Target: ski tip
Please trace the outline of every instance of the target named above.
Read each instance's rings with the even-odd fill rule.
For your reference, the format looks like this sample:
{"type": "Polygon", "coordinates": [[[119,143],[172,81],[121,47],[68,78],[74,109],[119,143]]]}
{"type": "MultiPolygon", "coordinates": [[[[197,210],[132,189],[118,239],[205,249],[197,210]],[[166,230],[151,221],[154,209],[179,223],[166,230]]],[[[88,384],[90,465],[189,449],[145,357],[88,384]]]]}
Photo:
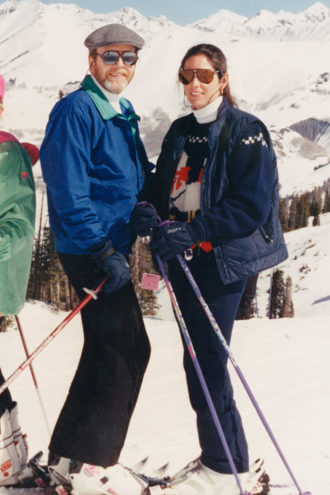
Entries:
{"type": "Polygon", "coordinates": [[[132,466],[131,467],[132,470],[138,472],[139,472],[145,467],[149,460],[149,456],[146,456],[146,457],[142,459],[136,463],[132,466]]]}
{"type": "Polygon", "coordinates": [[[165,471],[166,473],[169,467],[170,463],[169,461],[167,462],[154,471],[155,474],[161,475],[165,473],[165,471]]]}

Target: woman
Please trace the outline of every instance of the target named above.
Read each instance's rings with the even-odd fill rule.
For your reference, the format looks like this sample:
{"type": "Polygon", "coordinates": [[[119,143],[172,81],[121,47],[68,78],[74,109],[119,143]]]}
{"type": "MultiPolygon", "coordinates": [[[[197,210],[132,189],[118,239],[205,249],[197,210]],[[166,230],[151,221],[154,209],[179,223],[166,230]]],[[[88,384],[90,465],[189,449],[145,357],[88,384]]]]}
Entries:
{"type": "MultiPolygon", "coordinates": [[[[171,281],[212,397],[236,467],[245,483],[254,483],[258,477],[254,471],[249,472],[248,448],[239,413],[234,402],[232,387],[227,369],[227,357],[200,306],[175,256],[192,249],[192,257],[188,265],[226,339],[230,342],[233,324],[241,297],[248,277],[280,262],[288,257],[278,219],[278,177],[275,157],[269,134],[264,124],[254,116],[237,109],[230,91],[226,60],[221,50],[213,45],[201,44],[189,49],[182,60],[178,75],[184,91],[184,96],[193,112],[175,121],[165,137],[157,164],[151,201],[162,219],[170,219],[174,222],[156,227],[156,216],[151,207],[136,206],[132,219],[137,232],[145,236],[153,226],[151,246],[153,253],[168,262],[169,276],[171,281]]],[[[188,352],[185,351],[184,362],[191,403],[197,415],[197,425],[201,449],[201,458],[187,466],[185,477],[174,486],[179,495],[194,495],[198,493],[229,495],[239,493],[227,458],[218,436],[188,352]]]]}

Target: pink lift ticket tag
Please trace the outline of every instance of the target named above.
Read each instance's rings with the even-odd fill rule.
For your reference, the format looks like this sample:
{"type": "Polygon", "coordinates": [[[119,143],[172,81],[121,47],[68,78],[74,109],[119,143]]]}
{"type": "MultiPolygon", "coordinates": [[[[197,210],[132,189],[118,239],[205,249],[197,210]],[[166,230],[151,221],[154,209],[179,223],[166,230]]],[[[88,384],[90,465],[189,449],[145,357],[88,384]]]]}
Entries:
{"type": "Polygon", "coordinates": [[[154,291],[158,290],[160,275],[153,274],[143,273],[141,283],[141,289],[154,291]]]}

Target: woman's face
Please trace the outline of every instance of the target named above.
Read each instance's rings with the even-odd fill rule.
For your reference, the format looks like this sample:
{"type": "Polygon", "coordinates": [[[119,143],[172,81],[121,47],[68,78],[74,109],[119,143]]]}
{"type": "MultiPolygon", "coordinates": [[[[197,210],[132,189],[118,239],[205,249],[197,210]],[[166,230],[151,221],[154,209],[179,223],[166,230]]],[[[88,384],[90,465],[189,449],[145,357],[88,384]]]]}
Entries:
{"type": "MultiPolygon", "coordinates": [[[[208,84],[200,82],[195,74],[193,80],[188,84],[184,86],[184,92],[186,97],[194,110],[201,109],[216,99],[221,94],[228,83],[228,75],[227,73],[219,80],[218,74],[214,74],[213,80],[208,84]]],[[[203,54],[201,54],[192,56],[186,60],[183,69],[209,69],[213,71],[215,70],[209,59],[203,54]]]]}

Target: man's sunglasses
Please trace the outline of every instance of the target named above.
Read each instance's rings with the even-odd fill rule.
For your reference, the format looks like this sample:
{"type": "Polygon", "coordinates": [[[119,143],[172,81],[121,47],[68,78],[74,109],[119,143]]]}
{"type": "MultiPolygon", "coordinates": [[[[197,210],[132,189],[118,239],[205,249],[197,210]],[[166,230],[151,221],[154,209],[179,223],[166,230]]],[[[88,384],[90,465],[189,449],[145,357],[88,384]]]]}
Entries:
{"type": "Polygon", "coordinates": [[[215,71],[208,69],[183,69],[179,71],[179,80],[182,84],[187,85],[193,81],[195,74],[197,78],[201,83],[208,84],[212,82],[215,74],[219,74],[220,79],[224,74],[220,71],[215,71]]]}
{"type": "Polygon", "coordinates": [[[138,55],[136,52],[132,51],[107,51],[102,54],[97,53],[94,55],[97,55],[101,57],[105,65],[113,65],[117,63],[120,57],[123,60],[124,64],[130,66],[136,64],[136,63],[138,59],[138,55]]]}

